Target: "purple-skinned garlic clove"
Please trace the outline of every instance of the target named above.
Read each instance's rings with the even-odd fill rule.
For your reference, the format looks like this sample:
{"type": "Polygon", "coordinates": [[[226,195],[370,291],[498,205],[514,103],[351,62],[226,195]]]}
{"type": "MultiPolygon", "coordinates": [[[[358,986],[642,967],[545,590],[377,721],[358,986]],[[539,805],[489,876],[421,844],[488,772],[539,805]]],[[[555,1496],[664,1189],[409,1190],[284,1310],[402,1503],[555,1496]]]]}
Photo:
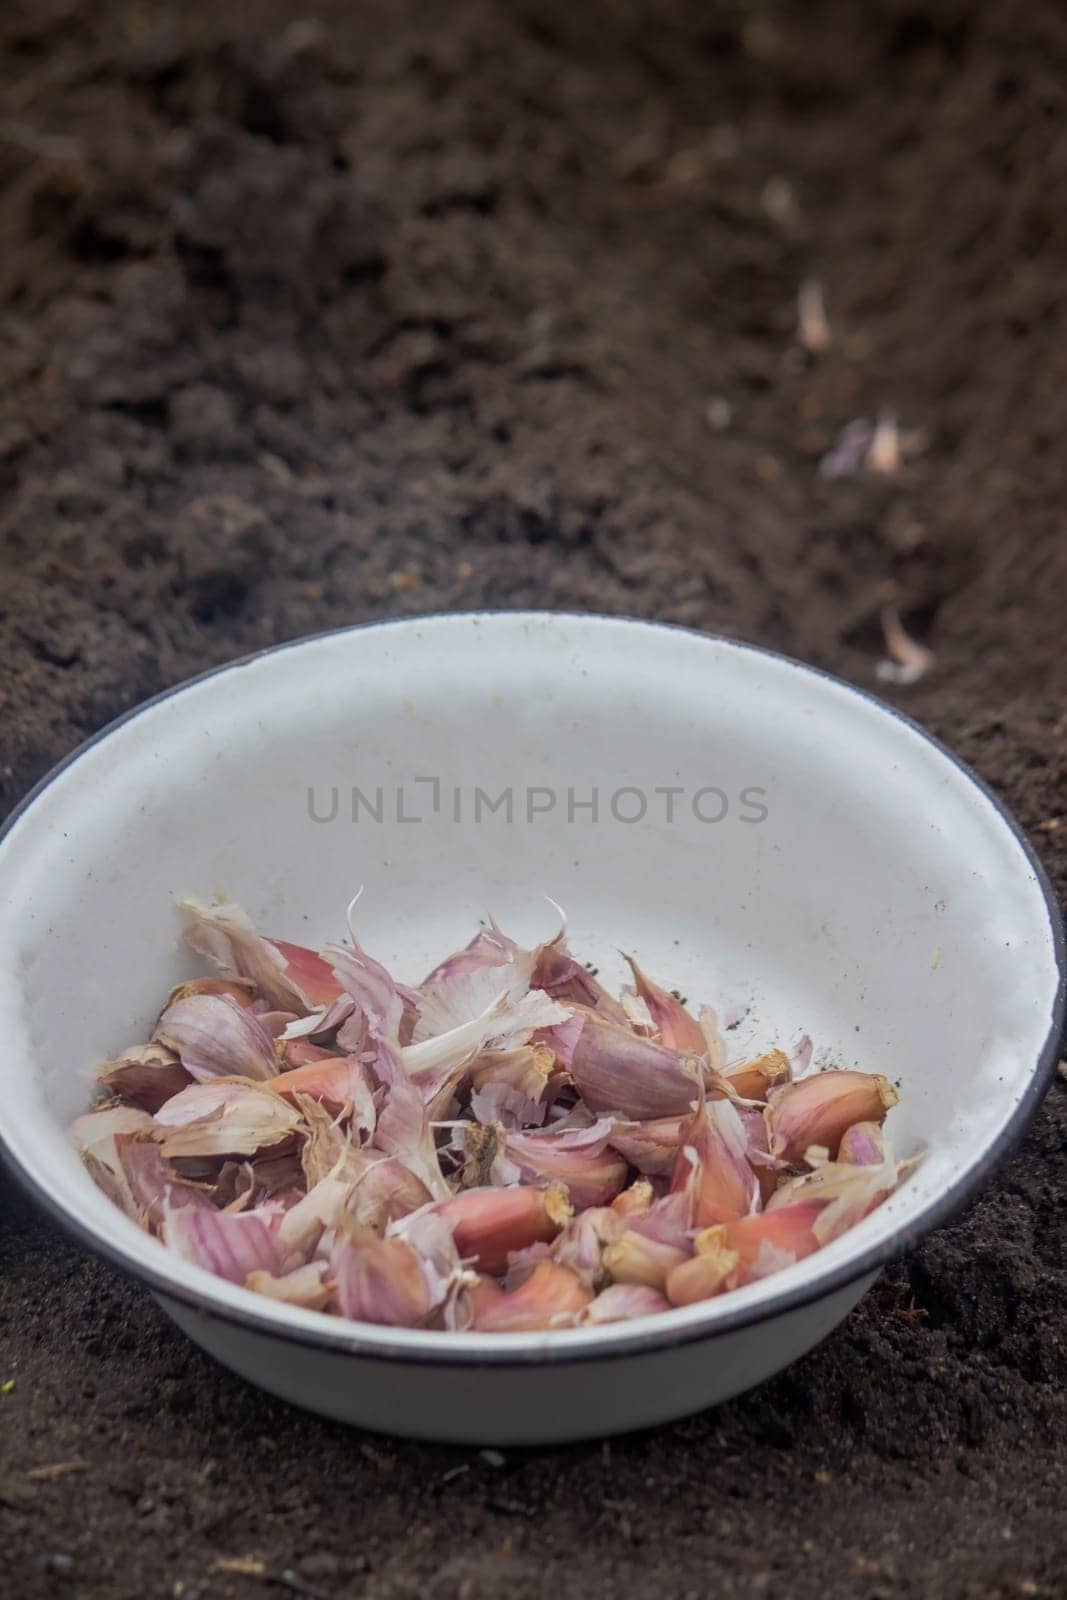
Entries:
{"type": "Polygon", "coordinates": [[[502,1291],[486,1279],[471,1294],[473,1312],[469,1325],[474,1331],[501,1333],[538,1331],[546,1329],[573,1326],[594,1296],[571,1270],[552,1261],[545,1261],[538,1264],[522,1284],[511,1292],[502,1291]]]}
{"type": "Polygon", "coordinates": [[[551,1184],[544,1188],[525,1187],[468,1189],[439,1203],[437,1209],[452,1229],[458,1251],[462,1259],[471,1261],[481,1272],[502,1272],[507,1268],[509,1254],[536,1242],[553,1240],[570,1219],[572,1212],[565,1188],[559,1184],[551,1184]]]}
{"type": "Polygon", "coordinates": [[[570,1060],[570,1074],[579,1093],[591,1110],[638,1121],[684,1115],[702,1095],[703,1065],[698,1059],[682,1055],[587,1012],[570,1060]]]}

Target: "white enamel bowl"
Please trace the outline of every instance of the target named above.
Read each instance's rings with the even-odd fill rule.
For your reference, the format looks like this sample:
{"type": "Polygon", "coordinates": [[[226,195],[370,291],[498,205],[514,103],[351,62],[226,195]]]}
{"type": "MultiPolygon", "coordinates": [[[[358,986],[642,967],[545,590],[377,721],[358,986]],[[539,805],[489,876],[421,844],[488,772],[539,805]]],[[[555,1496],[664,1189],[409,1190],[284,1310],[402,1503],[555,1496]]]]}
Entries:
{"type": "Polygon", "coordinates": [[[916,727],[858,691],[793,662],[734,643],[638,622],[548,614],[445,616],[365,627],[283,647],[208,675],[141,708],[83,747],[31,794],[0,841],[0,876],[7,913],[0,935],[0,1135],[9,1162],[45,1206],[86,1243],[146,1283],[191,1338],[252,1381],[311,1409],[377,1429],[430,1438],[505,1443],[561,1440],[631,1429],[691,1412],[750,1387],[808,1350],[847,1314],[885,1262],[954,1210],[1019,1135],[1053,1068],[1063,1013],[1063,931],[1045,879],[1013,821],[969,772],[916,727]],[[666,983],[741,1018],[730,1054],[811,1034],[817,1059],[885,1073],[901,1087],[889,1126],[901,1153],[928,1152],[898,1192],[855,1230],[812,1258],[730,1296],[640,1322],[532,1335],[449,1335],[363,1326],[270,1302],[185,1264],[129,1221],[89,1181],[68,1140],[67,1125],[90,1101],[89,1064],[147,1035],[161,995],[192,968],[178,942],[177,898],[221,892],[243,903],[264,930],[308,944],[338,933],[347,899],[363,884],[357,927],[365,947],[413,982],[489,913],[531,942],[556,925],[546,894],[565,904],[575,949],[621,982],[620,946],[666,983]]]}

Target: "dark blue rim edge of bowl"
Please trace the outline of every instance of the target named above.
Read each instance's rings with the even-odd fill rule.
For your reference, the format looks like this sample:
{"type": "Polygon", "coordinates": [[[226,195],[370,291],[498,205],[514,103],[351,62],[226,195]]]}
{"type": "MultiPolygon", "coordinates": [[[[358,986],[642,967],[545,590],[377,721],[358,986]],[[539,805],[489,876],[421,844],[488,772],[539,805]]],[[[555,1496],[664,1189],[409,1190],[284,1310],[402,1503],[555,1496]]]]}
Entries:
{"type": "Polygon", "coordinates": [[[71,751],[35,784],[0,826],[0,848],[12,828],[52,783],[90,749],[136,717],[188,689],[227,672],[308,643],[352,633],[451,620],[528,619],[629,624],[723,644],[776,660],[857,696],[908,727],[947,758],[992,805],[1012,832],[1040,887],[1049,917],[1058,982],[1049,1028],[1030,1081],[994,1145],[917,1217],[884,1241],[808,1283],[800,1283],[770,1303],[719,1314],[713,1325],[675,1329],[656,1318],[647,1318],[647,1327],[617,1346],[554,1347],[546,1342],[535,1351],[508,1350],[505,1338],[499,1350],[475,1353],[457,1349],[445,1334],[419,1350],[361,1343],[357,1323],[312,1330],[300,1327],[283,1328],[253,1310],[220,1305],[171,1281],[166,1274],[132,1261],[65,1210],[24,1169],[0,1130],[0,1156],[44,1211],[83,1244],[128,1275],[145,1282],[151,1290],[218,1321],[232,1323],[283,1343],[295,1342],[365,1359],[436,1366],[527,1366],[620,1359],[710,1339],[779,1317],[821,1300],[880,1269],[961,1209],[1022,1135],[1044,1097],[1059,1058],[1067,1010],[1067,957],[1063,916],[1049,877],[1022,827],[1002,800],[972,769],[918,722],[872,693],[822,669],[768,648],[671,623],[599,613],[502,610],[414,614],[323,630],[256,651],[197,674],[130,708],[71,751]]]}

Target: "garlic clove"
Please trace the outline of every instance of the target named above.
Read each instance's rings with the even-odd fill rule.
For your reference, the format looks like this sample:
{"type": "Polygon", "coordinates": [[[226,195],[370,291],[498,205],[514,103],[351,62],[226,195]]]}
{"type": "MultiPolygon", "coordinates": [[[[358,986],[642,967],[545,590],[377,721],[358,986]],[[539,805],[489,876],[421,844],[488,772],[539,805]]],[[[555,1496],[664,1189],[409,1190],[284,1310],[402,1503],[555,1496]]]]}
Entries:
{"type": "Polygon", "coordinates": [[[741,1099],[766,1102],[769,1090],[789,1081],[791,1074],[791,1064],[788,1056],[779,1049],[773,1049],[747,1062],[725,1069],[724,1076],[741,1099]]]}
{"type": "Polygon", "coordinates": [[[573,1326],[593,1298],[592,1294],[568,1268],[549,1261],[538,1263],[530,1275],[519,1287],[508,1293],[481,1288],[476,1292],[470,1325],[475,1331],[500,1333],[536,1331],[556,1327],[573,1326]]]}
{"type": "Polygon", "coordinates": [[[657,1291],[664,1291],[668,1276],[674,1268],[689,1258],[690,1251],[649,1237],[629,1227],[604,1252],[604,1269],[615,1283],[650,1287],[657,1291]]]}
{"type": "Polygon", "coordinates": [[[701,1095],[703,1064],[698,1060],[677,1053],[587,1012],[570,1059],[570,1072],[576,1088],[590,1109],[599,1113],[615,1113],[625,1119],[646,1120],[686,1114],[701,1095]]]}
{"type": "Polygon", "coordinates": [[[611,1201],[611,1208],[618,1214],[630,1220],[635,1220],[648,1214],[654,1199],[654,1190],[650,1181],[645,1177],[641,1177],[632,1183],[611,1201]]]}
{"type": "Polygon", "coordinates": [[[851,1070],[826,1070],[770,1091],[766,1115],[771,1153],[794,1163],[803,1161],[809,1146],[823,1146],[834,1156],[846,1130],[856,1122],[882,1122],[888,1110],[897,1103],[900,1096],[886,1077],[851,1070]]]}
{"type": "Polygon", "coordinates": [[[572,1213],[564,1186],[550,1183],[547,1187],[481,1188],[465,1190],[439,1203],[438,1210],[452,1229],[459,1255],[483,1272],[502,1272],[507,1268],[509,1254],[536,1242],[552,1240],[569,1220],[572,1213]]]}

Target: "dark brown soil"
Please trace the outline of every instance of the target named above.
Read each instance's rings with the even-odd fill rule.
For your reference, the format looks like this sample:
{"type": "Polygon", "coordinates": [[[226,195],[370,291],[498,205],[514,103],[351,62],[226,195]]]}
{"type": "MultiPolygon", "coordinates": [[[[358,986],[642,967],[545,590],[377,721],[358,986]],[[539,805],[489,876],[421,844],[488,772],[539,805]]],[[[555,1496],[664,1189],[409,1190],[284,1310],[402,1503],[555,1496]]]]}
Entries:
{"type": "MultiPolygon", "coordinates": [[[[1067,403],[1067,16],[1054,0],[781,0],[375,0],[296,5],[7,0],[0,122],[0,571],[0,781],[8,804],[71,746],[144,695],[234,654],[333,624],[447,607],[538,605],[639,613],[756,639],[873,685],[887,598],[937,655],[933,672],[896,698],[978,766],[1032,830],[1061,886],[1067,878],[1064,452],[1067,403]],[[897,473],[824,478],[817,463],[849,419],[895,410],[914,450],[897,473]],[[834,340],[815,358],[795,345],[798,283],[822,279],[834,340]]],[[[210,1363],[130,1284],[55,1233],[6,1181],[0,1191],[0,1564],[11,1595],[173,1600],[270,1596],[537,1596],[1003,1597],[1064,1595],[1066,1090],[1057,1083],[1026,1142],[971,1211],[894,1268],[823,1348],[753,1395],[677,1426],[618,1442],[495,1457],[358,1436],[271,1401],[210,1363]]]]}

